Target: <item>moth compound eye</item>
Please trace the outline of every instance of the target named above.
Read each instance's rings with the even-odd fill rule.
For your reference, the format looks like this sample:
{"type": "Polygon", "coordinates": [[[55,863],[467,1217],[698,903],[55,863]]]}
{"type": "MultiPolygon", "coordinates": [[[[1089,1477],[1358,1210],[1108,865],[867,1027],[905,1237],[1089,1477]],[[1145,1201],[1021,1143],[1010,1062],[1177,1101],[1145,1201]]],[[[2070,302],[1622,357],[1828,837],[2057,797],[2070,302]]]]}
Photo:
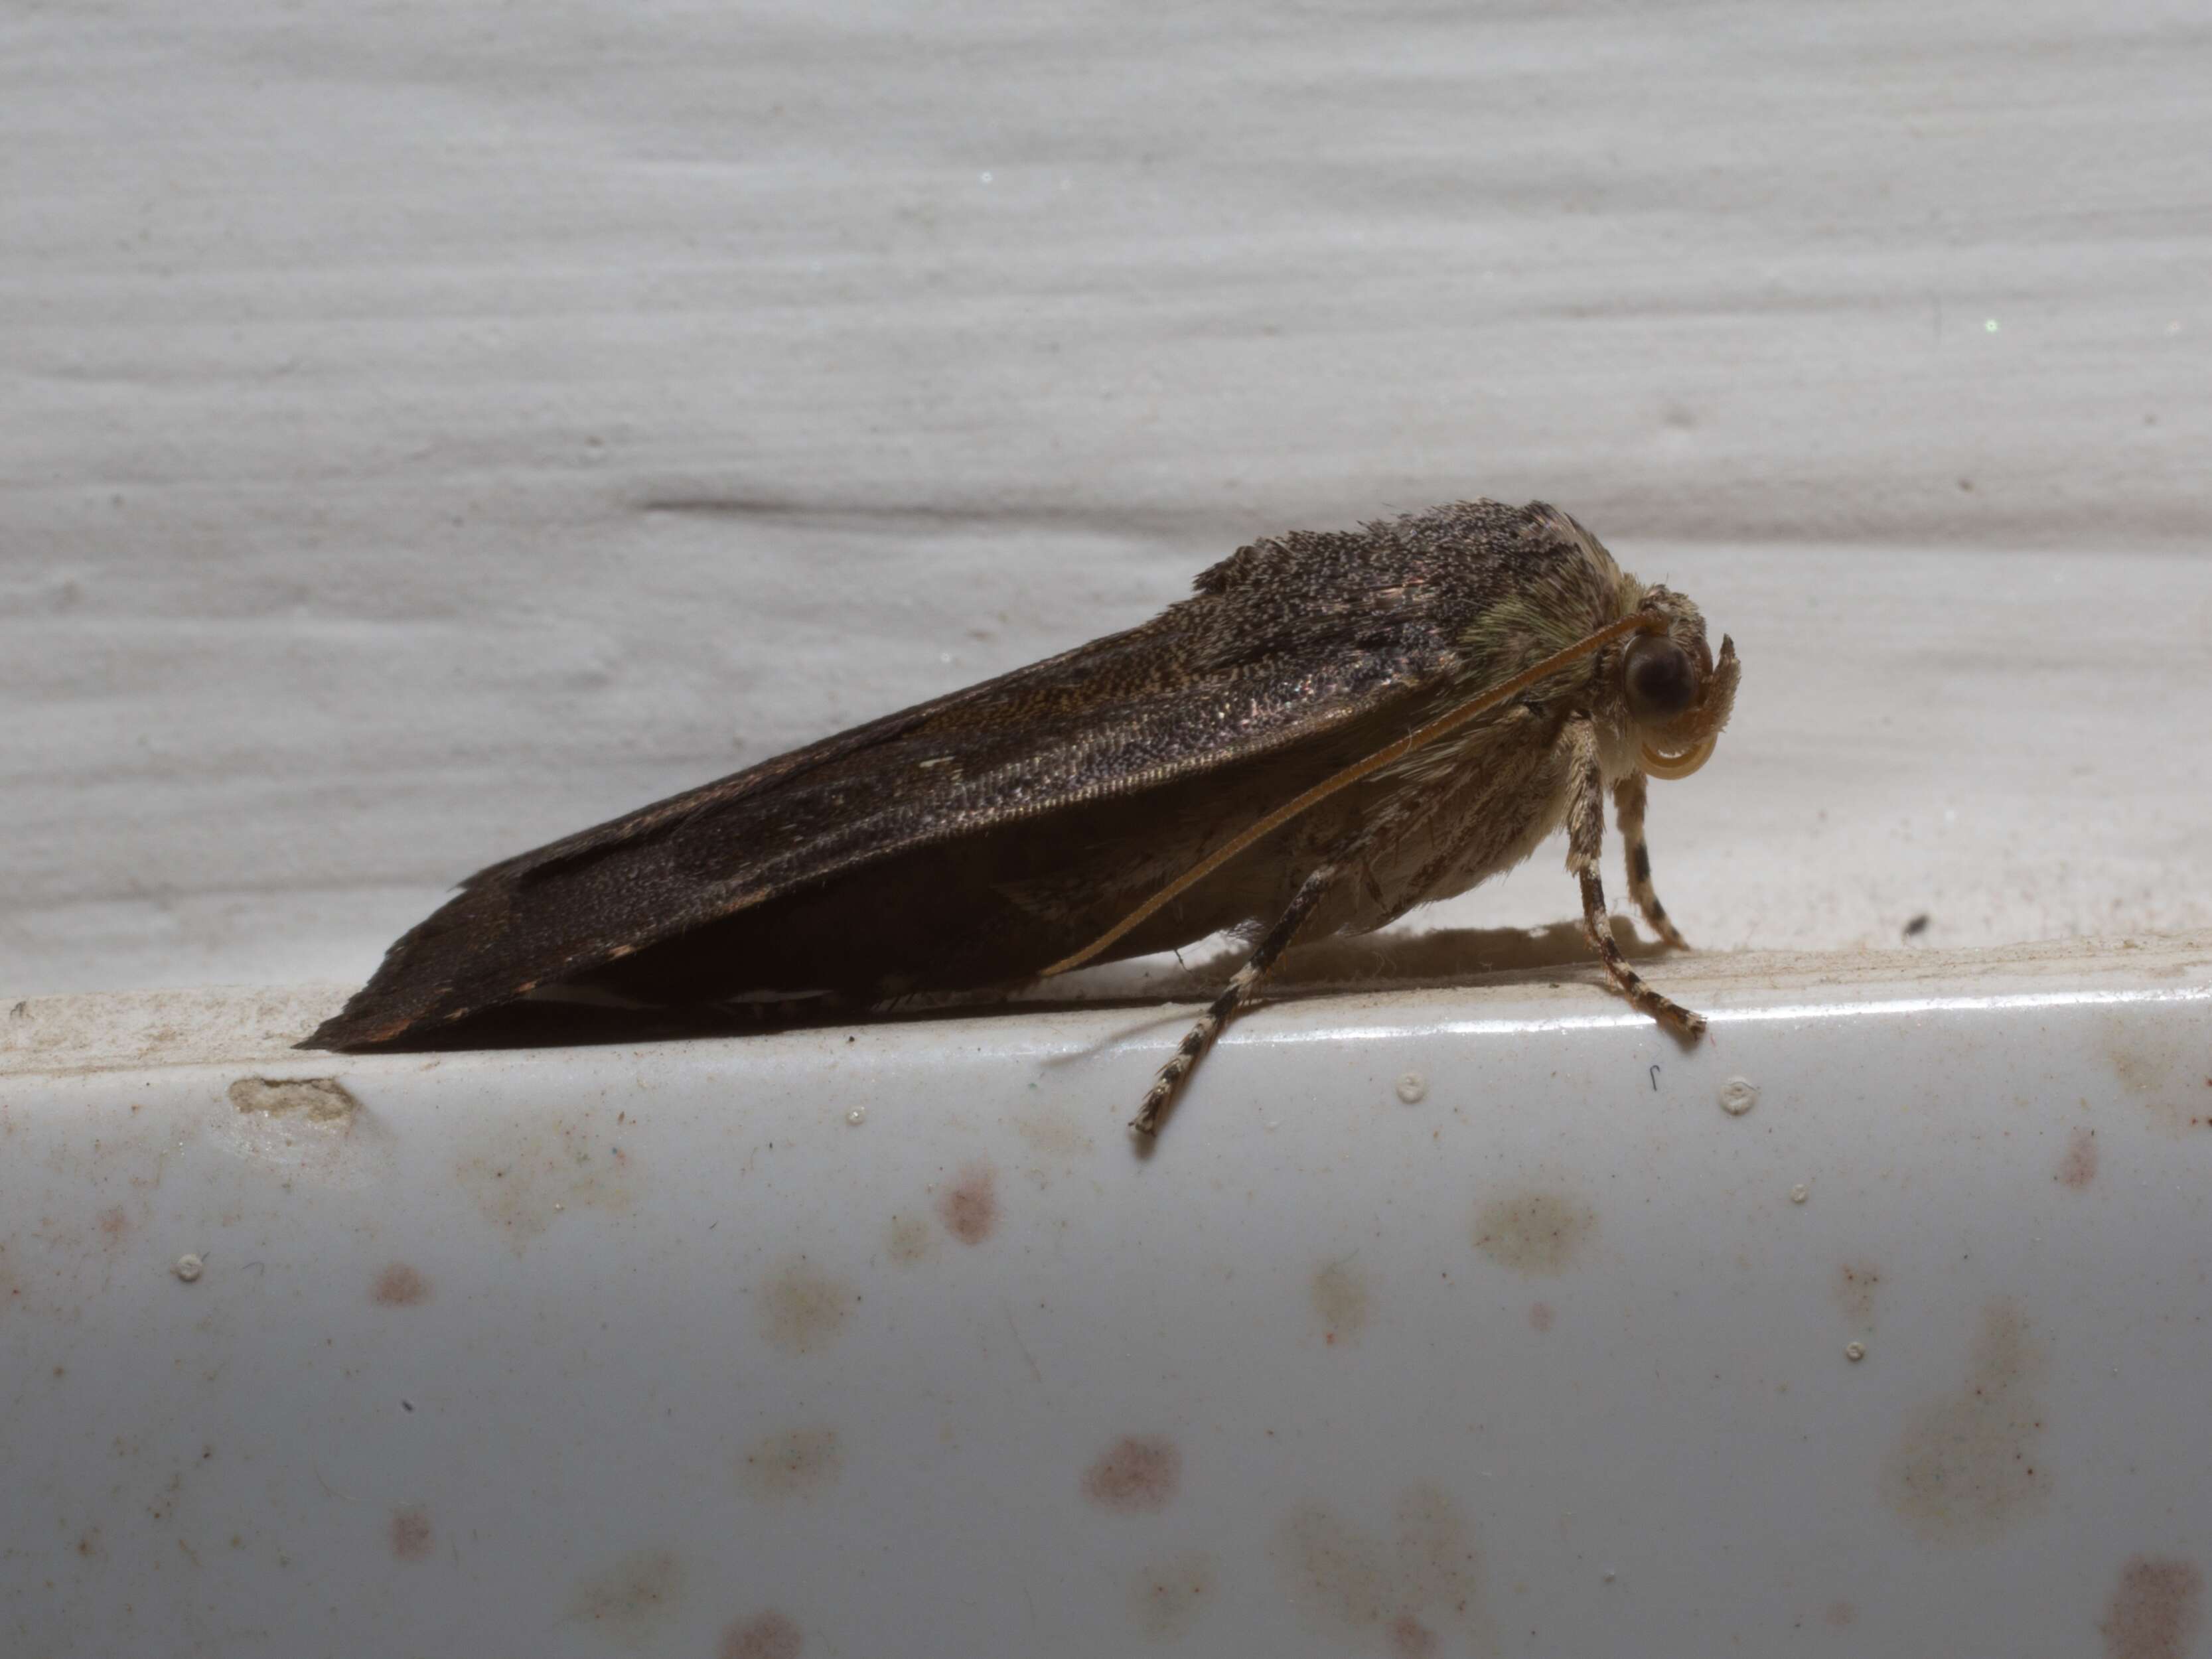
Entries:
{"type": "Polygon", "coordinates": [[[1665,720],[1681,714],[1692,702],[1696,690],[1695,677],[1687,652],[1668,638],[1649,635],[1638,637],[1626,650],[1625,685],[1632,711],[1642,720],[1665,720]]]}

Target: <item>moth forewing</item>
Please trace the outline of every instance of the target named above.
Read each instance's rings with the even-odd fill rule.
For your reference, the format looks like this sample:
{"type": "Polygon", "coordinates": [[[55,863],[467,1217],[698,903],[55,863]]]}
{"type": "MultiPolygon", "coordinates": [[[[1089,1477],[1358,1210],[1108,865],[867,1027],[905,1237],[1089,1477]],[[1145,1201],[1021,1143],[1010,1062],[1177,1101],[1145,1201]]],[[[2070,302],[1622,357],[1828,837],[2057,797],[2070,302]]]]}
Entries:
{"type": "Polygon", "coordinates": [[[1642,839],[1643,777],[1694,770],[1727,718],[1738,670],[1729,643],[1715,661],[1694,605],[1624,574],[1597,540],[1557,508],[1476,500],[1340,532],[1295,532],[1253,543],[1200,575],[1194,593],[1143,625],[849,731],[488,868],[393,945],[371,981],[302,1046],[352,1048],[424,1042],[543,988],[589,986],[650,1003],[701,1004],[826,992],[865,1008],[904,994],[1012,988],[1079,963],[1162,951],[1225,931],[1261,930],[1250,956],[1160,1074],[1137,1121],[1147,1132],[1200,1051],[1301,929],[1363,933],[1508,867],[1564,823],[1594,950],[1638,1006],[1688,1027],[1696,1018],[1648,992],[1613,950],[1595,866],[1605,785],[1613,787],[1636,902],[1667,939],[1642,839]]]}

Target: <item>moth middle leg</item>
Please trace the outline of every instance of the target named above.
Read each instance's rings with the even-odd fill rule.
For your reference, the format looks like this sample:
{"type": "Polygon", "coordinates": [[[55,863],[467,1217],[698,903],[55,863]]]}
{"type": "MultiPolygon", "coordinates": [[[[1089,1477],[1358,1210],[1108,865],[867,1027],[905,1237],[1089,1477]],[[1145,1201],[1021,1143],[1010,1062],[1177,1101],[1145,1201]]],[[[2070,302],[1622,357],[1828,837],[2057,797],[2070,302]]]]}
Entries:
{"type": "Polygon", "coordinates": [[[1702,1034],[1707,1024],[1704,1017],[1678,1005],[1650,988],[1625,961],[1613,934],[1598,866],[1602,843],[1604,787],[1595,733],[1586,720],[1571,722],[1564,740],[1568,748],[1568,871],[1578,877],[1583,902],[1584,935],[1619,990],[1640,1012],[1692,1038],[1702,1034]]]}
{"type": "Polygon", "coordinates": [[[1249,996],[1345,870],[1346,860],[1331,858],[1314,869],[1306,878],[1286,908],[1159,1071],[1129,1127],[1134,1133],[1147,1139],[1157,1134],[1162,1114],[1180,1085],[1212,1044],[1225,1022],[1249,996]]]}

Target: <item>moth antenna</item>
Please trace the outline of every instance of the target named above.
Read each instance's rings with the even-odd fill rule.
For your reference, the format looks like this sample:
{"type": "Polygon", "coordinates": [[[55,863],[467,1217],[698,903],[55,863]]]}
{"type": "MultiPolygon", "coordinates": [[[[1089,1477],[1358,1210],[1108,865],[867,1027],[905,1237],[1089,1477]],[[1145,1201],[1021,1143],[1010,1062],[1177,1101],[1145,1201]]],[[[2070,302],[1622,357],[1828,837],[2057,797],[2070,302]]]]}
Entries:
{"type": "Polygon", "coordinates": [[[1516,697],[1532,686],[1631,633],[1664,631],[1668,620],[1653,613],[1639,611],[1595,631],[1510,679],[1494,686],[1321,781],[1254,823],[1158,891],[1089,945],[1042,970],[1041,977],[1053,977],[1084,965],[1233,858],[1325,799],[1516,697]]]}

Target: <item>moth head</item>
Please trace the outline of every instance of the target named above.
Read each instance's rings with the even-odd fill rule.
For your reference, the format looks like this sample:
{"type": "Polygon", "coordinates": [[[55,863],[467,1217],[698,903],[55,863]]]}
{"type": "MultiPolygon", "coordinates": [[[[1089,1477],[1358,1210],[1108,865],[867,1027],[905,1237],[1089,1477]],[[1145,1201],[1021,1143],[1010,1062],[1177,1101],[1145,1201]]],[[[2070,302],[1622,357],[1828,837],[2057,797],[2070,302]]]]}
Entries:
{"type": "Polygon", "coordinates": [[[1708,759],[1731,712],[1740,668],[1731,639],[1723,636],[1717,660],[1708,645],[1703,617],[1690,601],[1664,586],[1645,589],[1640,610],[1651,625],[1632,637],[1621,650],[1620,670],[1623,693],[1640,741],[1640,764],[1647,775],[1663,779],[1686,777],[1699,769],[1708,759]]]}

